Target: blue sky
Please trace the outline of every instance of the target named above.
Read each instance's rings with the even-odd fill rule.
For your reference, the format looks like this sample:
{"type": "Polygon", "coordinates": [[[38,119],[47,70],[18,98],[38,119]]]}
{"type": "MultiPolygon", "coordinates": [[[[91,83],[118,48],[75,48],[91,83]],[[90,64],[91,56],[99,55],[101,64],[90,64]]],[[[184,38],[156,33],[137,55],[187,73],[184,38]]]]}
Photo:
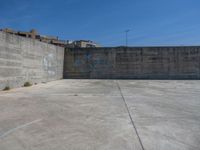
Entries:
{"type": "Polygon", "coordinates": [[[118,46],[125,45],[125,30],[130,28],[129,39],[129,46],[155,46],[162,45],[160,46],[169,45],[200,45],[200,0],[0,0],[0,28],[9,27],[18,30],[29,30],[33,28],[37,29],[42,35],[52,35],[59,36],[60,39],[67,39],[71,40],[86,39],[93,40],[104,46],[118,46]]]}

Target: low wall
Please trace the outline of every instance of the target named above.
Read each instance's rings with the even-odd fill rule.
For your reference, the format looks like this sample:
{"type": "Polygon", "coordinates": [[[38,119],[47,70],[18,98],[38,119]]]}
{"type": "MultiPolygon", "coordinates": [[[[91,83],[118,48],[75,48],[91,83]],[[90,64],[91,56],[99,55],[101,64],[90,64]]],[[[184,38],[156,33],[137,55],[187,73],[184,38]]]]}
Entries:
{"type": "Polygon", "coordinates": [[[17,87],[22,86],[25,82],[29,82],[33,84],[36,83],[45,82],[60,79],[63,77],[63,72],[64,52],[64,48],[59,47],[52,45],[40,42],[36,40],[31,39],[13,35],[2,32],[0,32],[0,89],[2,89],[6,86],[13,87],[17,87]]]}
{"type": "Polygon", "coordinates": [[[132,48],[121,47],[117,48],[84,48],[66,49],[65,51],[64,74],[64,78],[80,78],[103,79],[200,79],[200,47],[138,47],[132,48]]]}

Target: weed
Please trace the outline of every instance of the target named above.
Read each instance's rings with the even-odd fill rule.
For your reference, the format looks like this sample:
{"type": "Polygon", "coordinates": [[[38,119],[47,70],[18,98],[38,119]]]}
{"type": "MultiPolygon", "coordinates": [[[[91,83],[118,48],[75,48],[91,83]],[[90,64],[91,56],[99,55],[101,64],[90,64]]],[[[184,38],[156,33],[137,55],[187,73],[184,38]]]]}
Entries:
{"type": "Polygon", "coordinates": [[[33,85],[29,82],[25,82],[24,85],[24,87],[29,87],[33,85]]]}
{"type": "Polygon", "coordinates": [[[9,88],[11,87],[7,86],[3,89],[3,91],[7,91],[11,89],[9,88]]]}

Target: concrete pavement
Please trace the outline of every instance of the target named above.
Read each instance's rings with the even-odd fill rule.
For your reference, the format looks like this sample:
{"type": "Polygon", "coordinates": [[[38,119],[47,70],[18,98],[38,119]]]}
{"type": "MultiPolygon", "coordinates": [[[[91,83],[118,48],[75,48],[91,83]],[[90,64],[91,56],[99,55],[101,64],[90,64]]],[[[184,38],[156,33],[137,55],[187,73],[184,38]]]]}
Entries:
{"type": "Polygon", "coordinates": [[[53,150],[57,149],[62,150],[133,150],[195,150],[200,149],[200,81],[174,81],[166,80],[161,81],[141,80],[61,80],[43,84],[41,84],[26,88],[20,88],[5,92],[0,92],[0,150],[39,150],[53,150]]]}

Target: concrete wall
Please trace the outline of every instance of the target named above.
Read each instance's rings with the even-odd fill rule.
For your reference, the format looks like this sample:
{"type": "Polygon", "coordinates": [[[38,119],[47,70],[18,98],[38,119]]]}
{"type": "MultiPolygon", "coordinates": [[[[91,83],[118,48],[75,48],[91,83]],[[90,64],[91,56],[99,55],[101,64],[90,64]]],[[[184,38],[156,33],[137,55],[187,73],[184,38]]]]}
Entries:
{"type": "Polygon", "coordinates": [[[200,47],[141,47],[129,48],[123,47],[125,48],[87,48],[83,49],[79,48],[71,49],[66,49],[65,53],[64,74],[64,78],[89,78],[96,79],[94,78],[102,79],[100,78],[119,79],[200,79],[200,47]]]}
{"type": "Polygon", "coordinates": [[[5,86],[16,87],[22,86],[25,82],[29,82],[33,84],[36,83],[45,82],[60,79],[63,77],[64,48],[59,47],[52,45],[40,42],[36,40],[31,39],[13,35],[0,32],[0,89],[3,89],[5,86]]]}

